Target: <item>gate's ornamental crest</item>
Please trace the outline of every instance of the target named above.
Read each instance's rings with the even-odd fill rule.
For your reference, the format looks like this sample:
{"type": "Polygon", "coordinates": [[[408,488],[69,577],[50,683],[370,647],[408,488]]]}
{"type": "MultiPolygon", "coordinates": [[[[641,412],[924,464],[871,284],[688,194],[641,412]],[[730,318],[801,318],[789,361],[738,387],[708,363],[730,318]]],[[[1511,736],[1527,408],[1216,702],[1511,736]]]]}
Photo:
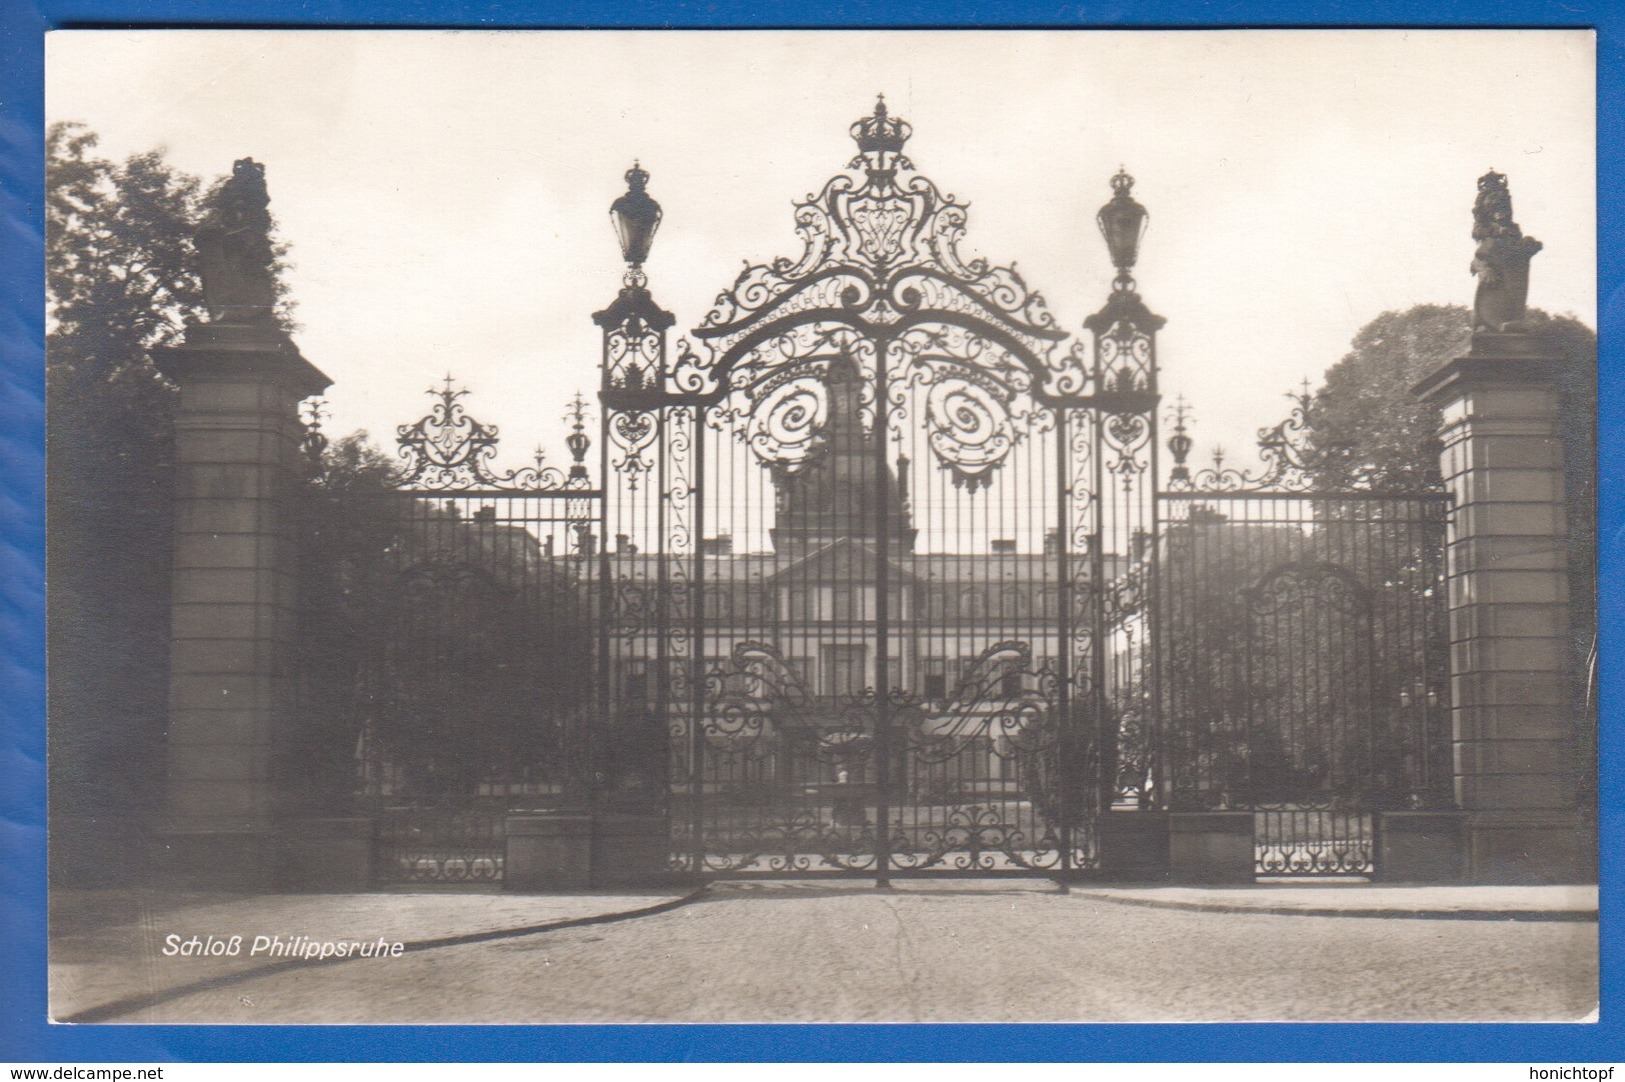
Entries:
{"type": "Polygon", "coordinates": [[[1076,352],[1057,347],[1068,336],[1014,268],[962,257],[957,249],[967,223],[966,207],[922,176],[899,177],[914,167],[902,150],[913,132],[907,122],[890,114],[883,99],[850,129],[860,151],[848,168],[795,207],[796,228],[804,246],[800,256],[747,266],[694,333],[704,350],[682,349],[672,376],[675,391],[720,403],[718,414],[766,465],[793,472],[818,451],[820,420],[828,416],[828,373],[837,358],[850,359],[862,374],[864,423],[884,412],[893,427],[909,423],[909,387],[927,387],[923,411],[933,453],[959,484],[980,488],[1032,425],[1049,423],[1041,405],[1084,393],[1089,371],[1076,352]],[[884,393],[886,410],[877,411],[876,395],[884,393]]]}

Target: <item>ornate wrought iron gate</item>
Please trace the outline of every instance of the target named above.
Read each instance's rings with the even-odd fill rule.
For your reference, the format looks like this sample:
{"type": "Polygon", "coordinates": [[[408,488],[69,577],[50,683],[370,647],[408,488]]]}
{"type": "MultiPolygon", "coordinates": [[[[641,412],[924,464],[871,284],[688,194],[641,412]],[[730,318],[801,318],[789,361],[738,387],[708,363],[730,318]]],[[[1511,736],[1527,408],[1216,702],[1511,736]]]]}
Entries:
{"type": "MultiPolygon", "coordinates": [[[[1119,697],[1141,666],[1146,637],[1134,627],[1147,578],[1134,571],[1149,535],[1155,450],[1155,318],[1134,293],[1130,246],[1107,307],[1088,322],[1096,347],[1073,344],[1015,269],[959,255],[967,209],[913,170],[902,151],[911,129],[881,104],[851,128],[860,154],[794,213],[802,255],[747,267],[688,341],[667,350],[673,317],[654,303],[640,266],[659,210],[646,197],[647,174],[635,167],[619,209],[630,270],[617,301],[594,318],[604,330],[602,462],[609,496],[602,568],[609,602],[602,644],[616,723],[665,727],[671,745],[670,805],[676,865],[696,872],[783,873],[1071,872],[1095,864],[1094,821],[1117,793],[1119,697]]],[[[1113,208],[1144,217],[1119,175],[1113,208]]]]}
{"type": "Polygon", "coordinates": [[[497,430],[467,414],[449,376],[427,416],[398,430],[400,465],[367,460],[357,443],[330,449],[315,427],[307,447],[318,470],[319,499],[306,536],[314,595],[306,606],[306,706],[353,747],[355,797],[377,823],[375,873],[381,882],[499,882],[504,870],[504,819],[513,810],[548,810],[583,801],[587,733],[597,712],[594,650],[593,549],[602,531],[601,498],[586,477],[583,403],[577,403],[571,449],[577,462],[567,471],[543,465],[496,473],[497,430]]]}
{"type": "MultiPolygon", "coordinates": [[[[1164,321],[1143,304],[1131,274],[1145,217],[1123,172],[1098,218],[1117,270],[1105,307],[1084,321],[1089,341],[1071,339],[1013,267],[960,256],[968,210],[914,170],[903,149],[912,132],[881,103],[852,127],[858,157],[794,211],[801,256],[748,265],[688,340],[668,343],[674,317],[654,301],[641,267],[660,214],[636,165],[614,209],[629,267],[618,298],[594,317],[603,334],[598,490],[587,477],[584,403],[576,399],[571,468],[491,472],[497,432],[468,416],[448,378],[427,418],[399,429],[403,469],[352,462],[320,476],[305,644],[310,733],[329,746],[306,760],[358,765],[385,879],[501,879],[504,815],[515,809],[664,816],[674,868],[696,874],[1075,874],[1099,867],[1098,826],[1105,812],[1231,810],[1253,813],[1259,874],[1371,874],[1381,810],[1449,805],[1441,493],[1321,489],[1293,436],[1310,425],[1307,391],[1292,419],[1261,434],[1262,476],[1214,466],[1192,476],[1183,410],[1176,414],[1167,482],[1159,485],[1157,332],[1164,321]]],[[[313,458],[335,458],[313,434],[313,458]]]]}

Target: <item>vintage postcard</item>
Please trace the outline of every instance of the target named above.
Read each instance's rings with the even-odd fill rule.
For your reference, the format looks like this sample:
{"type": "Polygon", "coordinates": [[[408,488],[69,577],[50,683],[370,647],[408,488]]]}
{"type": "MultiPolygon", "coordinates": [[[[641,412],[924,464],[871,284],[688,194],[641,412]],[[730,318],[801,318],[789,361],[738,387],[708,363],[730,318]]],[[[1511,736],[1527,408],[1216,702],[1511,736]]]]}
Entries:
{"type": "Polygon", "coordinates": [[[1584,1021],[1597,1015],[1595,41],[1590,31],[67,31],[46,42],[51,1014],[60,1023],[1584,1021]]]}

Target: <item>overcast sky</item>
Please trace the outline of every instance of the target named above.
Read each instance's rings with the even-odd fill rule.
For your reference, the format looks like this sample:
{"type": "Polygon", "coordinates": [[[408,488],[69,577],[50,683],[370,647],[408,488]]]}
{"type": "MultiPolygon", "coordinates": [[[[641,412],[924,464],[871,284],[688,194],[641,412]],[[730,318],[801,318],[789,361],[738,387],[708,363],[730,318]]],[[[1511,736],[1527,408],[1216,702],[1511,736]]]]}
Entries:
{"type": "Polygon", "coordinates": [[[177,167],[213,178],[247,155],[266,164],[273,209],[290,252],[302,352],[332,377],[330,433],[365,428],[392,450],[394,427],[425,412],[424,389],[449,370],[472,389],[470,412],[502,427],[504,465],[522,465],[538,440],[564,462],[562,413],[570,392],[595,389],[600,337],[589,316],[613,298],[623,270],[606,211],[638,157],[666,214],[648,268],[654,295],[690,329],[745,261],[799,253],[790,210],[853,156],[847,126],[870,110],[877,90],[915,128],[909,151],[920,172],[971,205],[964,251],[1017,266],[1072,332],[1104,299],[1112,272],[1092,219],[1122,163],[1152,216],[1137,276],[1147,302],[1169,320],[1160,340],[1164,392],[1192,400],[1201,452],[1222,441],[1235,459],[1250,456],[1254,430],[1284,415],[1283,392],[1340,359],[1358,328],[1383,311],[1425,302],[1471,303],[1471,209],[1477,177],[1491,167],[1509,174],[1518,223],[1547,246],[1534,262],[1530,303],[1595,323],[1594,50],[1584,31],[945,32],[381,32],[297,31],[56,31],[48,37],[47,118],[87,123],[111,157],[162,147],[177,167]]]}

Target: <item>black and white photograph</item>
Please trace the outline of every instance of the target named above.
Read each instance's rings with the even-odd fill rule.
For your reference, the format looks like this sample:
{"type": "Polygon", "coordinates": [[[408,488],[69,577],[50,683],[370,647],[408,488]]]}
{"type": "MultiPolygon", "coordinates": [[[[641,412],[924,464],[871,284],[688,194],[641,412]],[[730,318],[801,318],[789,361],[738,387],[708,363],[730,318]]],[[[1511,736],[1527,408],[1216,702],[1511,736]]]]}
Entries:
{"type": "Polygon", "coordinates": [[[1595,1022],[1598,1016],[1596,45],[1589,30],[460,31],[54,30],[45,43],[50,1016],[84,1024],[1595,1022]]]}

